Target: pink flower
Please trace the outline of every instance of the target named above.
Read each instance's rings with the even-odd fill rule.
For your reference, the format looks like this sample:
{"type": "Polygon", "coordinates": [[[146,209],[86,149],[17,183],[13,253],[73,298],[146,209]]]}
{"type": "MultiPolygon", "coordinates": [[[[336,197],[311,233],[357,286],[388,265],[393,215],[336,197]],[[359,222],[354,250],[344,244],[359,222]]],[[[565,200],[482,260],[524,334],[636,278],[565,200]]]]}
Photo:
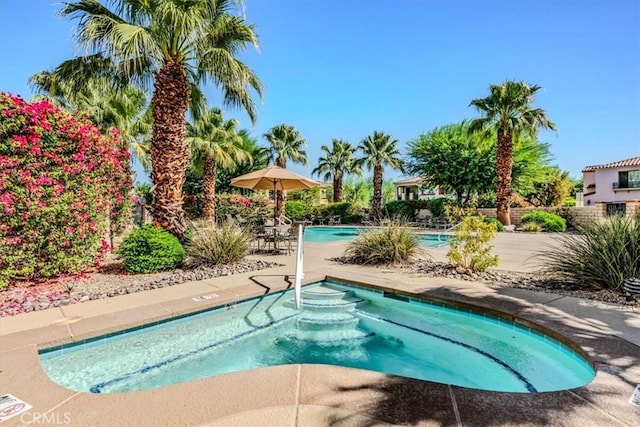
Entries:
{"type": "Polygon", "coordinates": [[[5,240],[5,244],[10,245],[17,245],[21,243],[22,241],[20,237],[6,237],[5,240]]]}
{"type": "Polygon", "coordinates": [[[14,203],[14,201],[11,196],[8,192],[3,192],[5,193],[0,194],[0,201],[9,206],[13,205],[14,203]]]}

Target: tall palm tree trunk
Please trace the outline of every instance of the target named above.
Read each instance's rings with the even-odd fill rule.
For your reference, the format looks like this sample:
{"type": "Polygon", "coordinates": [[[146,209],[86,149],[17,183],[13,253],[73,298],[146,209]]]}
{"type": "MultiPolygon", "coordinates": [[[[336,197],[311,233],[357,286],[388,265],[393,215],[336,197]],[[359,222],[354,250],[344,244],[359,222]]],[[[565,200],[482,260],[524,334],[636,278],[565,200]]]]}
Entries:
{"type": "Polygon", "coordinates": [[[373,196],[372,207],[373,213],[376,218],[381,218],[382,216],[381,208],[382,192],[383,170],[381,165],[376,164],[373,169],[373,196]]]}
{"type": "Polygon", "coordinates": [[[205,219],[210,220],[214,225],[216,221],[215,202],[217,171],[217,165],[214,157],[210,155],[207,155],[204,162],[203,169],[203,186],[204,198],[203,215],[205,219]]]}
{"type": "Polygon", "coordinates": [[[333,185],[333,201],[336,202],[341,202],[343,198],[342,189],[342,174],[337,174],[334,176],[333,185]]]}
{"type": "Polygon", "coordinates": [[[189,159],[189,151],[185,136],[185,115],[187,110],[190,91],[184,71],[180,63],[174,62],[165,62],[156,75],[152,105],[153,122],[151,148],[150,153],[152,168],[152,179],[154,186],[155,203],[152,210],[153,223],[182,239],[186,228],[186,217],[183,208],[182,188],[186,177],[186,170],[189,159]]]}
{"type": "Polygon", "coordinates": [[[497,160],[496,164],[497,186],[496,195],[497,218],[503,225],[510,225],[510,204],[512,196],[512,189],[511,184],[512,173],[513,151],[512,136],[501,127],[498,132],[497,160]]]}

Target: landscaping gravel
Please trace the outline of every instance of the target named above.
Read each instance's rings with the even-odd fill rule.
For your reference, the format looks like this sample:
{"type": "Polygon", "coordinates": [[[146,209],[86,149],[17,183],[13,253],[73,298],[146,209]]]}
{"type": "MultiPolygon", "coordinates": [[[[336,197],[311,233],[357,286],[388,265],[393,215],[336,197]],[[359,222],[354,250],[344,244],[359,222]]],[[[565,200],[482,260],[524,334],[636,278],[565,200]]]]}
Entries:
{"type": "MultiPolygon", "coordinates": [[[[0,292],[0,317],[8,316],[55,307],[180,284],[186,282],[271,268],[282,264],[274,262],[252,259],[248,259],[236,264],[215,266],[192,262],[182,269],[161,273],[132,275],[123,271],[122,265],[116,262],[107,263],[98,273],[87,274],[59,279],[36,284],[31,283],[19,285],[7,290],[0,292]]],[[[501,271],[471,272],[452,265],[431,260],[420,260],[411,264],[394,267],[410,274],[419,274],[429,277],[441,277],[482,282],[497,286],[520,288],[617,304],[640,307],[639,298],[629,295],[608,290],[584,289],[576,285],[539,274],[501,271]]],[[[337,257],[329,260],[350,264],[349,258],[337,257]]]]}
{"type": "Polygon", "coordinates": [[[175,285],[187,282],[260,270],[282,265],[275,262],[247,259],[239,263],[228,265],[208,265],[203,263],[191,262],[181,269],[161,273],[132,275],[124,272],[120,263],[109,263],[97,273],[79,275],[35,284],[31,283],[19,285],[4,291],[0,292],[0,317],[7,316],[98,299],[105,298],[175,285]]]}
{"type": "MultiPolygon", "coordinates": [[[[394,267],[407,273],[420,274],[429,277],[441,277],[487,283],[496,286],[519,288],[605,302],[622,305],[636,306],[640,307],[639,296],[634,296],[605,289],[586,289],[578,285],[540,274],[490,270],[483,272],[473,272],[450,264],[423,259],[407,265],[401,265],[394,267]]],[[[347,257],[337,257],[330,260],[345,263],[352,263],[347,257]]]]}

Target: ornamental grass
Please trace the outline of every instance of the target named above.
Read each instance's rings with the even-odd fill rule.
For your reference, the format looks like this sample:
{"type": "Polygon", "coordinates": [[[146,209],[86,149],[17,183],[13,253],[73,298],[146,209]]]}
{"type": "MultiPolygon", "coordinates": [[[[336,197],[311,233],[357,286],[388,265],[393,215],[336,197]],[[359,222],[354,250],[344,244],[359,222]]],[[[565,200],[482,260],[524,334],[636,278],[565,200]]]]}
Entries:
{"type": "Polygon", "coordinates": [[[217,227],[201,228],[195,230],[190,240],[186,245],[187,254],[192,257],[214,265],[235,263],[241,261],[249,254],[251,243],[253,237],[249,230],[238,226],[238,224],[232,221],[227,221],[219,223],[217,227]]]}
{"type": "Polygon", "coordinates": [[[398,223],[393,223],[390,225],[359,233],[356,239],[348,245],[344,253],[345,257],[349,258],[351,262],[361,264],[374,265],[407,264],[415,258],[427,254],[426,250],[420,246],[418,236],[410,232],[407,227],[398,223]]]}
{"type": "Polygon", "coordinates": [[[624,280],[628,278],[640,278],[640,220],[636,218],[615,216],[608,219],[592,223],[580,230],[582,234],[568,236],[560,240],[559,245],[549,250],[536,254],[544,267],[543,271],[557,275],[566,280],[583,287],[592,288],[609,289],[615,291],[620,291],[624,280]]]}

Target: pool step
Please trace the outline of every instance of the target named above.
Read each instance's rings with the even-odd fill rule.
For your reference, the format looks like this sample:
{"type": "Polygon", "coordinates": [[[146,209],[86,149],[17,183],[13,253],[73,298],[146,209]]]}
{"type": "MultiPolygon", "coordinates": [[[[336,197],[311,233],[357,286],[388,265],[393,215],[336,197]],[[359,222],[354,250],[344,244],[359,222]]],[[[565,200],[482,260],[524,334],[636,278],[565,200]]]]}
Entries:
{"type": "MultiPolygon", "coordinates": [[[[318,299],[302,298],[302,305],[305,311],[325,311],[329,310],[342,311],[353,311],[357,306],[366,302],[365,300],[358,298],[348,297],[341,299],[318,299]]],[[[291,307],[295,306],[294,300],[290,299],[285,304],[286,306],[291,307]]]]}
{"type": "MultiPolygon", "coordinates": [[[[353,348],[360,345],[374,334],[358,329],[359,318],[352,314],[356,307],[368,301],[354,295],[353,291],[345,291],[324,286],[318,286],[302,290],[302,311],[295,321],[295,329],[286,334],[282,342],[306,346],[318,346],[329,349],[340,347],[353,348]]],[[[294,306],[294,300],[292,299],[285,303],[289,306],[294,306]]]]}
{"type": "Polygon", "coordinates": [[[351,291],[343,291],[321,286],[316,287],[302,290],[302,295],[303,299],[319,300],[324,299],[341,299],[347,297],[352,296],[353,292],[351,291]]]}
{"type": "MultiPolygon", "coordinates": [[[[298,317],[296,320],[296,325],[298,329],[305,330],[322,330],[329,329],[333,330],[344,329],[353,329],[359,324],[359,319],[346,313],[342,313],[342,316],[335,315],[330,317],[329,316],[315,317],[311,316],[307,317],[298,317]]],[[[341,314],[340,312],[335,314],[341,314]]]]}
{"type": "Polygon", "coordinates": [[[285,335],[287,340],[308,344],[313,344],[325,347],[352,345],[360,345],[361,343],[374,335],[373,333],[369,333],[356,329],[334,330],[333,329],[317,330],[312,331],[296,329],[285,335]]]}

